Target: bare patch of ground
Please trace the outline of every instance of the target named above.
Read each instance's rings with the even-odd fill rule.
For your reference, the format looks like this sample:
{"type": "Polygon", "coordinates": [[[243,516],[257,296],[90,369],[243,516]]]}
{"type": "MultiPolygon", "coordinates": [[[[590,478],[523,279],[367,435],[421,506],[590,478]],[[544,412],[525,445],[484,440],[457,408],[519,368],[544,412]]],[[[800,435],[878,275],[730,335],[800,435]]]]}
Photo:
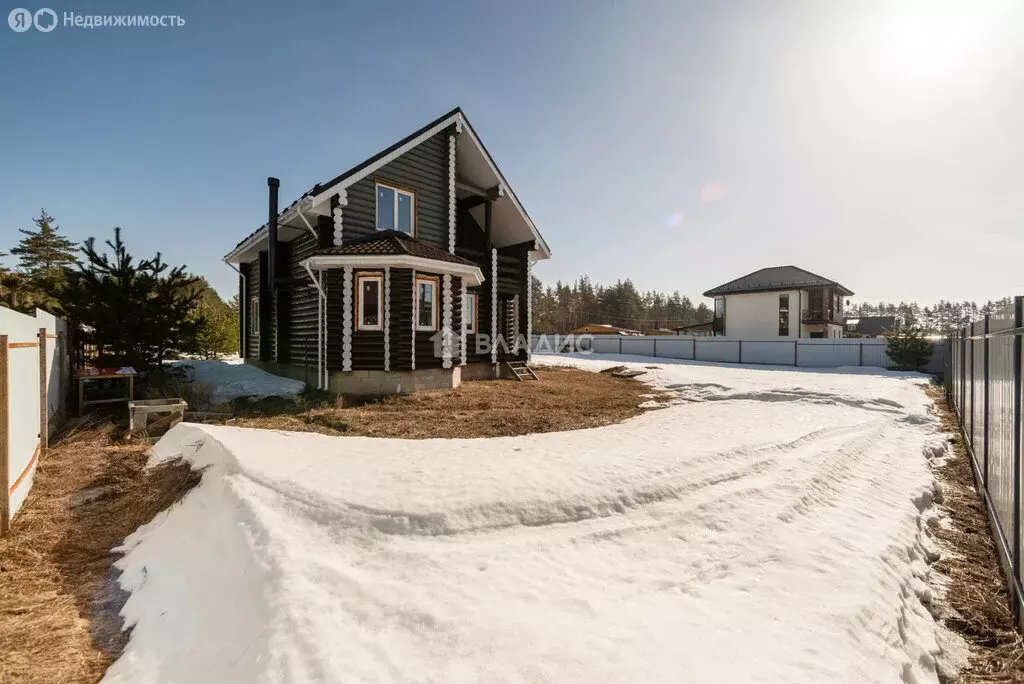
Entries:
{"type": "Polygon", "coordinates": [[[972,652],[968,666],[960,672],[954,681],[965,684],[1024,682],[1024,648],[1020,632],[1016,629],[984,503],[976,488],[972,466],[954,415],[947,406],[941,387],[929,391],[950,442],[950,457],[935,468],[935,474],[942,486],[945,521],[935,531],[935,535],[952,553],[945,553],[932,567],[944,575],[947,609],[937,614],[937,619],[969,644],[972,652]]]}
{"type": "Polygon", "coordinates": [[[117,556],[110,553],[125,537],[176,501],[199,481],[200,476],[181,460],[145,470],[147,444],[120,442],[120,430],[109,423],[96,423],[89,417],[75,422],[41,457],[29,497],[12,523],[12,533],[0,541],[0,682],[54,683],[97,682],[128,639],[117,614],[124,600],[112,565],[117,556]]]}
{"type": "Polygon", "coordinates": [[[302,400],[273,400],[260,402],[245,410],[252,414],[232,418],[224,423],[236,426],[393,438],[463,438],[511,436],[589,428],[620,422],[656,405],[650,399],[655,390],[635,380],[573,369],[542,367],[535,369],[538,381],[491,380],[466,382],[454,390],[430,391],[390,397],[356,406],[310,405],[302,400]]]}

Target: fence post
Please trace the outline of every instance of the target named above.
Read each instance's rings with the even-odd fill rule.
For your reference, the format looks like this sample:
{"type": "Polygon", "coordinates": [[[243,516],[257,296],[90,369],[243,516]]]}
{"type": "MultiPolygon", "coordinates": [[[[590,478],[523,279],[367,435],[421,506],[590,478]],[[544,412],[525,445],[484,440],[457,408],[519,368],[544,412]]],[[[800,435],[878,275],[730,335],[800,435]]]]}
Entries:
{"type": "MultiPolygon", "coordinates": [[[[1016,296],[1014,302],[1014,332],[1012,358],[1013,380],[1013,409],[1012,432],[1013,474],[1013,529],[1014,533],[1013,546],[1013,573],[1017,580],[1021,580],[1021,487],[1022,389],[1022,360],[1022,347],[1024,347],[1024,333],[1021,329],[1024,325],[1024,296],[1016,296]]],[[[1020,600],[1014,600],[1013,605],[1015,621],[1020,622],[1020,600]]]]}
{"type": "Polygon", "coordinates": [[[794,339],[794,346],[793,365],[798,368],[798,340],[794,339]]]}
{"type": "Polygon", "coordinates": [[[974,441],[973,443],[974,431],[975,377],[976,373],[974,358],[974,348],[975,340],[973,339],[974,325],[972,322],[968,327],[970,333],[969,346],[969,353],[971,361],[970,366],[970,389],[969,396],[970,402],[969,429],[967,437],[967,441],[970,446],[972,453],[972,457],[976,460],[977,455],[974,451],[974,441]]]}
{"type": "Polygon", "coordinates": [[[10,482],[9,465],[10,428],[9,415],[8,341],[8,335],[0,335],[0,537],[7,535],[10,528],[10,512],[9,489],[10,482]]]}
{"type": "Polygon", "coordinates": [[[692,340],[692,359],[696,361],[696,340],[694,337],[692,340]]]}
{"type": "Polygon", "coordinates": [[[40,453],[45,452],[48,446],[48,398],[47,393],[48,389],[47,338],[47,331],[45,327],[41,327],[38,331],[39,343],[39,364],[40,386],[39,392],[40,398],[40,433],[39,437],[40,447],[40,453]]]}
{"type": "Polygon", "coordinates": [[[742,363],[743,362],[742,355],[743,344],[742,340],[738,340],[738,363],[742,363]]]}
{"type": "Polygon", "coordinates": [[[983,371],[984,375],[983,390],[983,438],[984,442],[983,447],[983,483],[988,490],[989,472],[989,390],[990,386],[989,379],[989,344],[990,314],[984,315],[983,362],[983,371]]]}
{"type": "Polygon", "coordinates": [[[657,358],[657,336],[654,336],[653,341],[653,356],[657,358]]]}
{"type": "Polygon", "coordinates": [[[960,360],[961,364],[960,377],[960,400],[958,410],[960,425],[963,431],[966,427],[965,407],[966,401],[966,389],[967,385],[966,368],[967,345],[966,328],[961,328],[960,335],[961,349],[960,360]]]}
{"type": "Polygon", "coordinates": [[[618,352],[621,356],[622,352],[622,338],[620,335],[618,340],[619,344],[619,350],[618,352]]]}

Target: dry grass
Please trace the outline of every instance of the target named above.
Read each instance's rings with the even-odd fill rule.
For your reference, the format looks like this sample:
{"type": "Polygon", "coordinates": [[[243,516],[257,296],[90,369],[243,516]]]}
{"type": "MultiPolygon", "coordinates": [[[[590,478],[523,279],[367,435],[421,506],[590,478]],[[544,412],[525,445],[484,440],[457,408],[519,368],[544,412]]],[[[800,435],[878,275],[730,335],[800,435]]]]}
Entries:
{"type": "Polygon", "coordinates": [[[146,445],[119,443],[119,430],[108,424],[98,425],[88,418],[76,422],[41,458],[29,498],[12,523],[12,534],[0,541],[0,682],[97,682],[127,640],[117,615],[122,599],[111,564],[115,557],[108,552],[139,526],[173,503],[198,482],[199,476],[181,461],[144,471],[146,445]]]}
{"type": "Polygon", "coordinates": [[[638,405],[645,400],[641,395],[655,393],[650,387],[634,380],[611,377],[605,374],[559,368],[537,368],[538,381],[517,382],[510,380],[471,381],[449,391],[431,391],[392,397],[359,406],[307,408],[301,405],[272,403],[264,413],[230,419],[228,425],[363,436],[409,438],[462,438],[508,436],[596,427],[622,421],[643,411],[638,405]]]}
{"type": "Polygon", "coordinates": [[[1009,597],[1001,570],[984,503],[976,488],[973,470],[954,415],[948,408],[941,389],[930,391],[945,429],[950,435],[952,457],[935,471],[943,487],[943,505],[951,524],[937,529],[937,536],[957,553],[944,555],[934,566],[951,580],[947,598],[954,614],[942,617],[943,623],[961,636],[971,645],[973,653],[969,667],[961,673],[957,681],[966,684],[1024,682],[1024,650],[1020,633],[1015,626],[1009,603],[1009,597]]]}

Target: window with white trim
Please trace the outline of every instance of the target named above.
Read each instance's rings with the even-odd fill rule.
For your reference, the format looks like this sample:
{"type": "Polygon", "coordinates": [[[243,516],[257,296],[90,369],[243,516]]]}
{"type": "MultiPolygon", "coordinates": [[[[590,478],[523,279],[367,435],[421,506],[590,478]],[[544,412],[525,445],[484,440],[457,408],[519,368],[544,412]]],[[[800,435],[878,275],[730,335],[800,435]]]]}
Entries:
{"type": "Polygon", "coordinates": [[[415,192],[403,189],[383,183],[376,182],[376,226],[378,230],[397,230],[412,236],[415,232],[415,192]]]}
{"type": "Polygon", "coordinates": [[[463,302],[463,320],[465,321],[467,333],[477,333],[478,304],[478,294],[467,292],[463,302]]]}
{"type": "Polygon", "coordinates": [[[379,331],[383,329],[383,274],[373,274],[357,274],[356,279],[356,330],[367,331],[379,331]]]}
{"type": "Polygon", "coordinates": [[[416,309],[414,313],[416,322],[416,330],[421,331],[435,331],[438,327],[438,280],[432,277],[418,276],[415,281],[416,295],[416,309]]]}
{"type": "Polygon", "coordinates": [[[254,296],[250,298],[249,307],[249,331],[251,335],[259,335],[259,296],[254,296]]]}

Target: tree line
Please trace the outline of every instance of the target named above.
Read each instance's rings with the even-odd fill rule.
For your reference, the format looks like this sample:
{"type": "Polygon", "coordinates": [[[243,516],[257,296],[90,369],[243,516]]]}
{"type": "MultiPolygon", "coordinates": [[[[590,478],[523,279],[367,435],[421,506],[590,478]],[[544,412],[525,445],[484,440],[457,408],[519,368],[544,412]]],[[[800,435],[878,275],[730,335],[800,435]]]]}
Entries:
{"type": "Polygon", "coordinates": [[[593,283],[585,274],[570,285],[559,281],[553,286],[546,286],[537,278],[533,277],[533,331],[539,333],[565,333],[588,324],[606,324],[643,332],[654,329],[672,329],[712,321],[712,310],[704,303],[696,305],[687,297],[675,291],[671,295],[655,291],[640,292],[629,278],[607,286],[593,283]]]}
{"type": "Polygon", "coordinates": [[[33,229],[18,229],[22,237],[6,256],[17,257],[15,268],[0,267],[0,305],[30,314],[36,307],[65,318],[78,342],[95,350],[97,365],[144,368],[159,365],[164,359],[188,355],[210,357],[238,353],[238,296],[226,304],[204,278],[188,273],[185,266],[169,266],[158,251],[152,258],[137,259],[128,251],[120,228],[114,228],[113,237],[99,245],[92,236],[79,245],[62,234],[54,218],[42,210],[33,229]]]}
{"type": "MultiPolygon", "coordinates": [[[[593,283],[587,275],[582,277],[569,284],[559,281],[553,286],[546,286],[537,278],[533,277],[533,330],[538,333],[565,333],[588,324],[606,324],[643,332],[658,328],[674,330],[681,327],[712,321],[713,314],[708,305],[702,302],[696,305],[686,296],[676,291],[671,294],[654,291],[640,292],[629,278],[608,286],[593,283]]],[[[972,301],[953,302],[942,300],[931,306],[922,306],[916,302],[853,304],[845,308],[845,318],[870,316],[894,316],[907,328],[914,328],[926,334],[945,334],[985,315],[1008,308],[1012,304],[1010,296],[1001,299],[988,301],[980,305],[972,301]]]]}
{"type": "Polygon", "coordinates": [[[1009,309],[1012,305],[1012,297],[1005,297],[998,300],[990,300],[979,306],[975,301],[954,302],[942,300],[932,306],[921,306],[916,302],[902,302],[895,304],[881,302],[877,304],[865,303],[855,304],[846,308],[846,318],[873,316],[892,316],[897,318],[904,328],[916,328],[927,334],[946,335],[951,331],[978,320],[989,314],[1009,309]]]}

